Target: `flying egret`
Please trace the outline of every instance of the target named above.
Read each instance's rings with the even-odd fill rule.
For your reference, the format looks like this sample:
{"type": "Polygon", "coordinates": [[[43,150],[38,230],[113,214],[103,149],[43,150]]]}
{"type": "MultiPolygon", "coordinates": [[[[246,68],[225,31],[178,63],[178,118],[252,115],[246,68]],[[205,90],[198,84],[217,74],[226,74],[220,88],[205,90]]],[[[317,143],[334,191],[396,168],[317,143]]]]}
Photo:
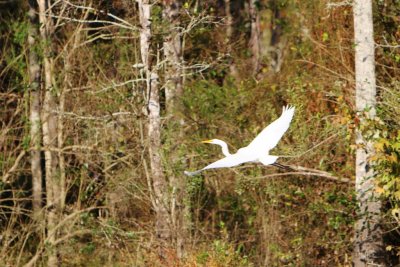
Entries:
{"type": "Polygon", "coordinates": [[[285,167],[275,162],[280,157],[272,155],[269,155],[269,151],[275,147],[288,129],[294,114],[295,108],[290,106],[283,107],[283,111],[280,117],[262,130],[248,146],[239,149],[234,155],[229,152],[228,145],[224,141],[217,139],[213,139],[202,142],[205,143],[215,144],[220,146],[225,157],[199,170],[192,172],[185,171],[184,174],[191,176],[198,174],[203,171],[208,169],[232,167],[248,162],[262,163],[264,165],[274,165],[278,167],[285,167]]]}

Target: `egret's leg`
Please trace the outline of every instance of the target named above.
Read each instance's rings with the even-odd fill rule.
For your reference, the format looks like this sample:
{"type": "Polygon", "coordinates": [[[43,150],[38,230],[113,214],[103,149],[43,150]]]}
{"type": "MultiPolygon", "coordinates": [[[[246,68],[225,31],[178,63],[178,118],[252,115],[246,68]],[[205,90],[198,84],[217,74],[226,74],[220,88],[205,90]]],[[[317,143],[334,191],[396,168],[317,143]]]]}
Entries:
{"type": "Polygon", "coordinates": [[[288,166],[280,164],[281,163],[276,163],[276,162],[272,164],[270,164],[281,169],[283,169],[289,171],[293,171],[293,169],[288,166]]]}

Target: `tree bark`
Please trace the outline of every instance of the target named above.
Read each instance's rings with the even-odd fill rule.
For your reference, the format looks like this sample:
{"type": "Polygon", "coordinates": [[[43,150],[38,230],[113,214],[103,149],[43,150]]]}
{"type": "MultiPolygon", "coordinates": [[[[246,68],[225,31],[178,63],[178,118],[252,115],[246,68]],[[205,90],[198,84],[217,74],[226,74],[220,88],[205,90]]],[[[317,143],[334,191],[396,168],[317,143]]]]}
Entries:
{"type": "Polygon", "coordinates": [[[159,85],[158,76],[155,72],[151,72],[150,79],[150,88],[148,105],[149,117],[148,133],[149,143],[150,164],[156,205],[156,229],[157,235],[161,242],[163,247],[166,247],[172,236],[171,229],[171,220],[169,215],[168,206],[169,201],[167,181],[163,171],[161,157],[161,129],[159,95],[159,85]]]}
{"type": "Polygon", "coordinates": [[[249,43],[252,54],[252,61],[253,73],[256,74],[259,72],[260,68],[260,62],[261,58],[260,51],[260,18],[259,14],[258,5],[259,1],[257,0],[250,0],[249,5],[249,11],[251,27],[251,34],[249,43]]]}
{"type": "MultiPolygon", "coordinates": [[[[167,31],[164,37],[164,53],[166,62],[165,71],[165,82],[166,110],[168,117],[174,119],[170,121],[178,121],[181,127],[185,122],[179,112],[181,105],[180,99],[183,93],[182,64],[182,47],[181,34],[179,29],[180,19],[180,14],[181,0],[163,0],[163,16],[164,22],[167,26],[167,31]]],[[[190,229],[190,206],[186,192],[186,179],[178,176],[173,173],[169,177],[169,185],[171,189],[170,201],[172,236],[177,253],[178,258],[184,257],[190,229]]],[[[179,160],[176,151],[171,150],[168,154],[171,163],[174,167],[179,160]]],[[[183,133],[180,126],[175,132],[176,136],[182,137],[183,133]]]]}
{"type": "Polygon", "coordinates": [[[49,15],[51,11],[46,4],[47,0],[38,0],[39,9],[40,31],[43,47],[43,57],[44,85],[44,98],[42,112],[41,116],[42,120],[42,125],[44,152],[45,158],[46,200],[46,206],[47,238],[49,245],[47,251],[48,261],[47,266],[58,266],[57,250],[56,246],[57,232],[56,227],[60,210],[60,205],[61,197],[59,175],[57,171],[58,165],[58,160],[57,153],[53,151],[57,146],[57,126],[58,126],[56,113],[57,105],[55,96],[56,94],[53,84],[52,57],[52,52],[50,39],[53,32],[53,28],[51,19],[49,15]]]}
{"type": "MultiPolygon", "coordinates": [[[[224,0],[225,6],[226,28],[225,26],[226,32],[226,38],[225,42],[227,47],[227,51],[230,57],[233,58],[232,54],[233,48],[232,50],[233,22],[233,18],[231,10],[231,0],[224,0]]],[[[232,63],[231,61],[230,68],[230,72],[233,77],[238,77],[238,74],[236,66],[233,61],[232,63]]]]}
{"type": "Polygon", "coordinates": [[[178,28],[180,23],[179,19],[181,2],[178,0],[163,0],[163,16],[164,20],[167,25],[167,32],[164,38],[164,51],[166,62],[166,74],[165,78],[166,82],[165,87],[166,105],[167,113],[172,114],[176,105],[175,103],[177,99],[181,97],[183,92],[182,85],[182,66],[181,62],[182,50],[182,45],[180,33],[178,28]]]}
{"type": "Polygon", "coordinates": [[[375,175],[373,167],[369,161],[369,159],[374,153],[372,141],[365,136],[361,129],[366,125],[368,119],[373,119],[375,115],[376,91],[375,67],[373,29],[372,0],[355,0],[353,8],[354,20],[355,44],[355,64],[356,86],[356,107],[360,121],[359,127],[356,133],[356,142],[357,146],[356,157],[356,192],[359,205],[358,219],[355,225],[355,244],[353,260],[355,266],[383,266],[384,260],[383,250],[382,231],[380,225],[380,214],[381,204],[378,198],[375,194],[375,175]]]}
{"type": "Polygon", "coordinates": [[[40,101],[40,66],[36,49],[38,45],[37,41],[39,38],[37,8],[35,1],[31,0],[29,2],[29,9],[28,13],[29,19],[29,33],[28,37],[29,53],[29,74],[30,108],[30,135],[32,151],[30,152],[31,156],[30,163],[31,161],[32,185],[32,199],[33,217],[39,220],[42,206],[42,196],[43,192],[42,187],[42,177],[41,156],[40,152],[41,140],[40,101]]]}
{"type": "Polygon", "coordinates": [[[282,6],[280,5],[279,1],[275,0],[270,0],[269,5],[271,9],[270,25],[270,38],[268,46],[266,46],[267,50],[267,55],[269,59],[269,64],[271,69],[274,73],[278,73],[281,69],[283,61],[283,51],[286,44],[286,40],[283,36],[282,21],[284,18],[281,11],[282,6]]]}
{"type": "Polygon", "coordinates": [[[160,249],[159,254],[161,258],[165,257],[165,249],[171,241],[171,222],[168,207],[169,199],[168,188],[168,184],[165,176],[163,170],[161,158],[161,128],[160,107],[159,84],[159,78],[156,71],[152,69],[150,58],[151,54],[150,44],[151,36],[151,5],[149,0],[137,0],[141,27],[140,32],[141,58],[143,63],[146,76],[147,103],[148,117],[148,132],[150,165],[152,180],[152,191],[154,192],[156,219],[156,234],[159,241],[160,249]]]}

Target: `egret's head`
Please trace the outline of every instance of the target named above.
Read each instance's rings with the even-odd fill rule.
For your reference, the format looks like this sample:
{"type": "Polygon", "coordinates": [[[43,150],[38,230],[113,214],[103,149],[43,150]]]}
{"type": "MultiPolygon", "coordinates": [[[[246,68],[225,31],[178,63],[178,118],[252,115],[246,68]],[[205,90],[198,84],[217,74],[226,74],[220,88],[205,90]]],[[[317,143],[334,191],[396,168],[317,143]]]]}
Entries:
{"type": "Polygon", "coordinates": [[[207,143],[211,144],[220,145],[220,146],[226,144],[224,141],[217,139],[210,139],[212,140],[206,140],[201,142],[203,143],[207,143]]]}
{"type": "Polygon", "coordinates": [[[229,156],[232,154],[229,151],[227,143],[224,142],[224,141],[217,139],[210,139],[212,140],[208,140],[202,141],[202,143],[206,143],[218,145],[222,148],[222,152],[225,156],[229,156]]]}

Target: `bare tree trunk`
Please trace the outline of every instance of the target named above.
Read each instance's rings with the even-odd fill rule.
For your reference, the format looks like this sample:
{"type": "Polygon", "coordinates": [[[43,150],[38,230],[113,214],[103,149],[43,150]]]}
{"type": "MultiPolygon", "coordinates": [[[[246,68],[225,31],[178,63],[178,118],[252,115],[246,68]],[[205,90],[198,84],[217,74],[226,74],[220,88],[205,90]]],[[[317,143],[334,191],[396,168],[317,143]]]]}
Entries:
{"type": "MultiPolygon", "coordinates": [[[[180,99],[183,93],[182,64],[182,47],[181,34],[179,29],[180,19],[180,14],[181,0],[163,0],[163,17],[164,21],[168,26],[168,30],[164,38],[164,52],[166,61],[165,74],[165,87],[167,114],[171,118],[175,118],[182,126],[184,123],[183,119],[176,111],[180,109],[180,99]]],[[[191,223],[190,218],[190,205],[187,199],[186,188],[186,179],[179,177],[172,173],[169,177],[169,185],[172,190],[170,197],[170,206],[171,214],[172,232],[178,257],[181,258],[184,256],[189,235],[189,231],[191,223]]],[[[175,151],[169,151],[168,156],[173,166],[179,159],[175,151]]],[[[183,132],[178,129],[176,135],[182,137],[183,132]]]]}
{"type": "Polygon", "coordinates": [[[279,1],[275,0],[270,0],[271,13],[270,22],[271,27],[270,32],[270,38],[269,43],[266,47],[267,53],[269,60],[269,64],[272,71],[276,73],[281,70],[281,66],[283,62],[283,54],[284,48],[286,44],[286,38],[283,38],[282,20],[284,19],[281,10],[282,6],[281,6],[279,1]]]}
{"type": "Polygon", "coordinates": [[[168,30],[164,40],[164,52],[167,66],[166,67],[166,82],[165,87],[166,103],[167,113],[171,114],[176,106],[175,104],[176,100],[182,96],[182,66],[181,62],[182,50],[182,45],[180,33],[178,28],[179,26],[179,19],[181,2],[178,0],[164,0],[163,5],[164,5],[163,14],[164,20],[168,25],[168,30]]]}
{"type": "Polygon", "coordinates": [[[152,183],[155,200],[156,224],[156,233],[160,243],[160,256],[164,258],[164,249],[171,240],[171,222],[168,209],[169,198],[168,191],[168,184],[162,168],[161,153],[161,127],[160,110],[159,87],[159,79],[155,69],[152,71],[150,60],[151,20],[151,5],[149,0],[137,0],[138,4],[141,28],[140,32],[141,56],[146,75],[147,85],[148,107],[148,134],[149,146],[150,166],[152,178],[152,183]]]}
{"type": "Polygon", "coordinates": [[[367,123],[367,119],[375,118],[376,89],[374,47],[373,31],[372,0],[355,0],[353,9],[354,15],[355,49],[356,91],[356,107],[360,120],[360,127],[356,133],[356,143],[358,147],[356,153],[356,192],[359,204],[359,217],[355,227],[355,244],[353,261],[356,266],[383,266],[383,250],[382,231],[380,225],[380,214],[381,204],[378,198],[375,194],[375,175],[373,167],[368,160],[374,153],[373,145],[371,140],[367,140],[360,128],[367,123]]]}
{"type": "Polygon", "coordinates": [[[231,11],[231,0],[224,0],[225,8],[226,26],[226,36],[228,43],[231,39],[233,34],[233,19],[231,11]]]}
{"type": "Polygon", "coordinates": [[[43,140],[45,159],[46,189],[46,204],[47,238],[49,245],[47,251],[48,259],[47,266],[58,266],[57,250],[55,242],[57,238],[57,232],[56,227],[60,210],[60,195],[59,174],[57,173],[58,161],[57,153],[52,150],[57,147],[57,115],[55,114],[57,106],[55,96],[55,89],[53,85],[52,69],[51,46],[49,42],[53,30],[50,15],[51,9],[47,10],[46,0],[38,0],[39,8],[39,19],[41,24],[40,31],[43,44],[43,53],[44,82],[45,92],[42,113],[42,122],[43,140]]]}
{"type": "Polygon", "coordinates": [[[31,154],[32,191],[32,205],[34,218],[39,220],[42,206],[42,196],[43,192],[42,187],[42,178],[41,157],[40,152],[41,140],[40,101],[40,67],[37,54],[35,49],[37,45],[37,40],[39,37],[38,27],[39,23],[37,13],[37,7],[35,1],[31,0],[29,2],[29,31],[28,42],[30,50],[29,51],[29,65],[30,107],[30,135],[32,147],[31,154]]]}
{"type": "Polygon", "coordinates": [[[251,34],[249,44],[251,49],[252,55],[253,74],[257,74],[259,72],[260,68],[260,63],[261,58],[260,51],[260,21],[259,10],[258,3],[259,5],[259,0],[250,0],[249,5],[249,11],[251,27],[251,34]]]}
{"type": "MultiPolygon", "coordinates": [[[[156,227],[157,235],[160,239],[161,242],[169,242],[171,241],[171,222],[168,209],[168,205],[169,201],[167,181],[163,171],[161,159],[161,131],[160,127],[161,123],[160,118],[159,91],[159,87],[158,76],[155,72],[151,72],[150,80],[151,78],[150,88],[148,108],[149,114],[148,136],[149,140],[149,144],[150,164],[156,204],[156,212],[157,216],[156,221],[156,227]]],[[[167,247],[167,243],[162,244],[167,247]]]]}
{"type": "MultiPolygon", "coordinates": [[[[226,41],[225,41],[227,48],[227,50],[231,58],[233,58],[232,53],[231,55],[233,48],[232,50],[233,23],[233,19],[231,9],[231,0],[224,0],[225,4],[225,8],[226,26],[226,41]]],[[[230,67],[230,72],[232,76],[237,77],[238,75],[237,71],[236,66],[233,62],[231,62],[230,67]]]]}

